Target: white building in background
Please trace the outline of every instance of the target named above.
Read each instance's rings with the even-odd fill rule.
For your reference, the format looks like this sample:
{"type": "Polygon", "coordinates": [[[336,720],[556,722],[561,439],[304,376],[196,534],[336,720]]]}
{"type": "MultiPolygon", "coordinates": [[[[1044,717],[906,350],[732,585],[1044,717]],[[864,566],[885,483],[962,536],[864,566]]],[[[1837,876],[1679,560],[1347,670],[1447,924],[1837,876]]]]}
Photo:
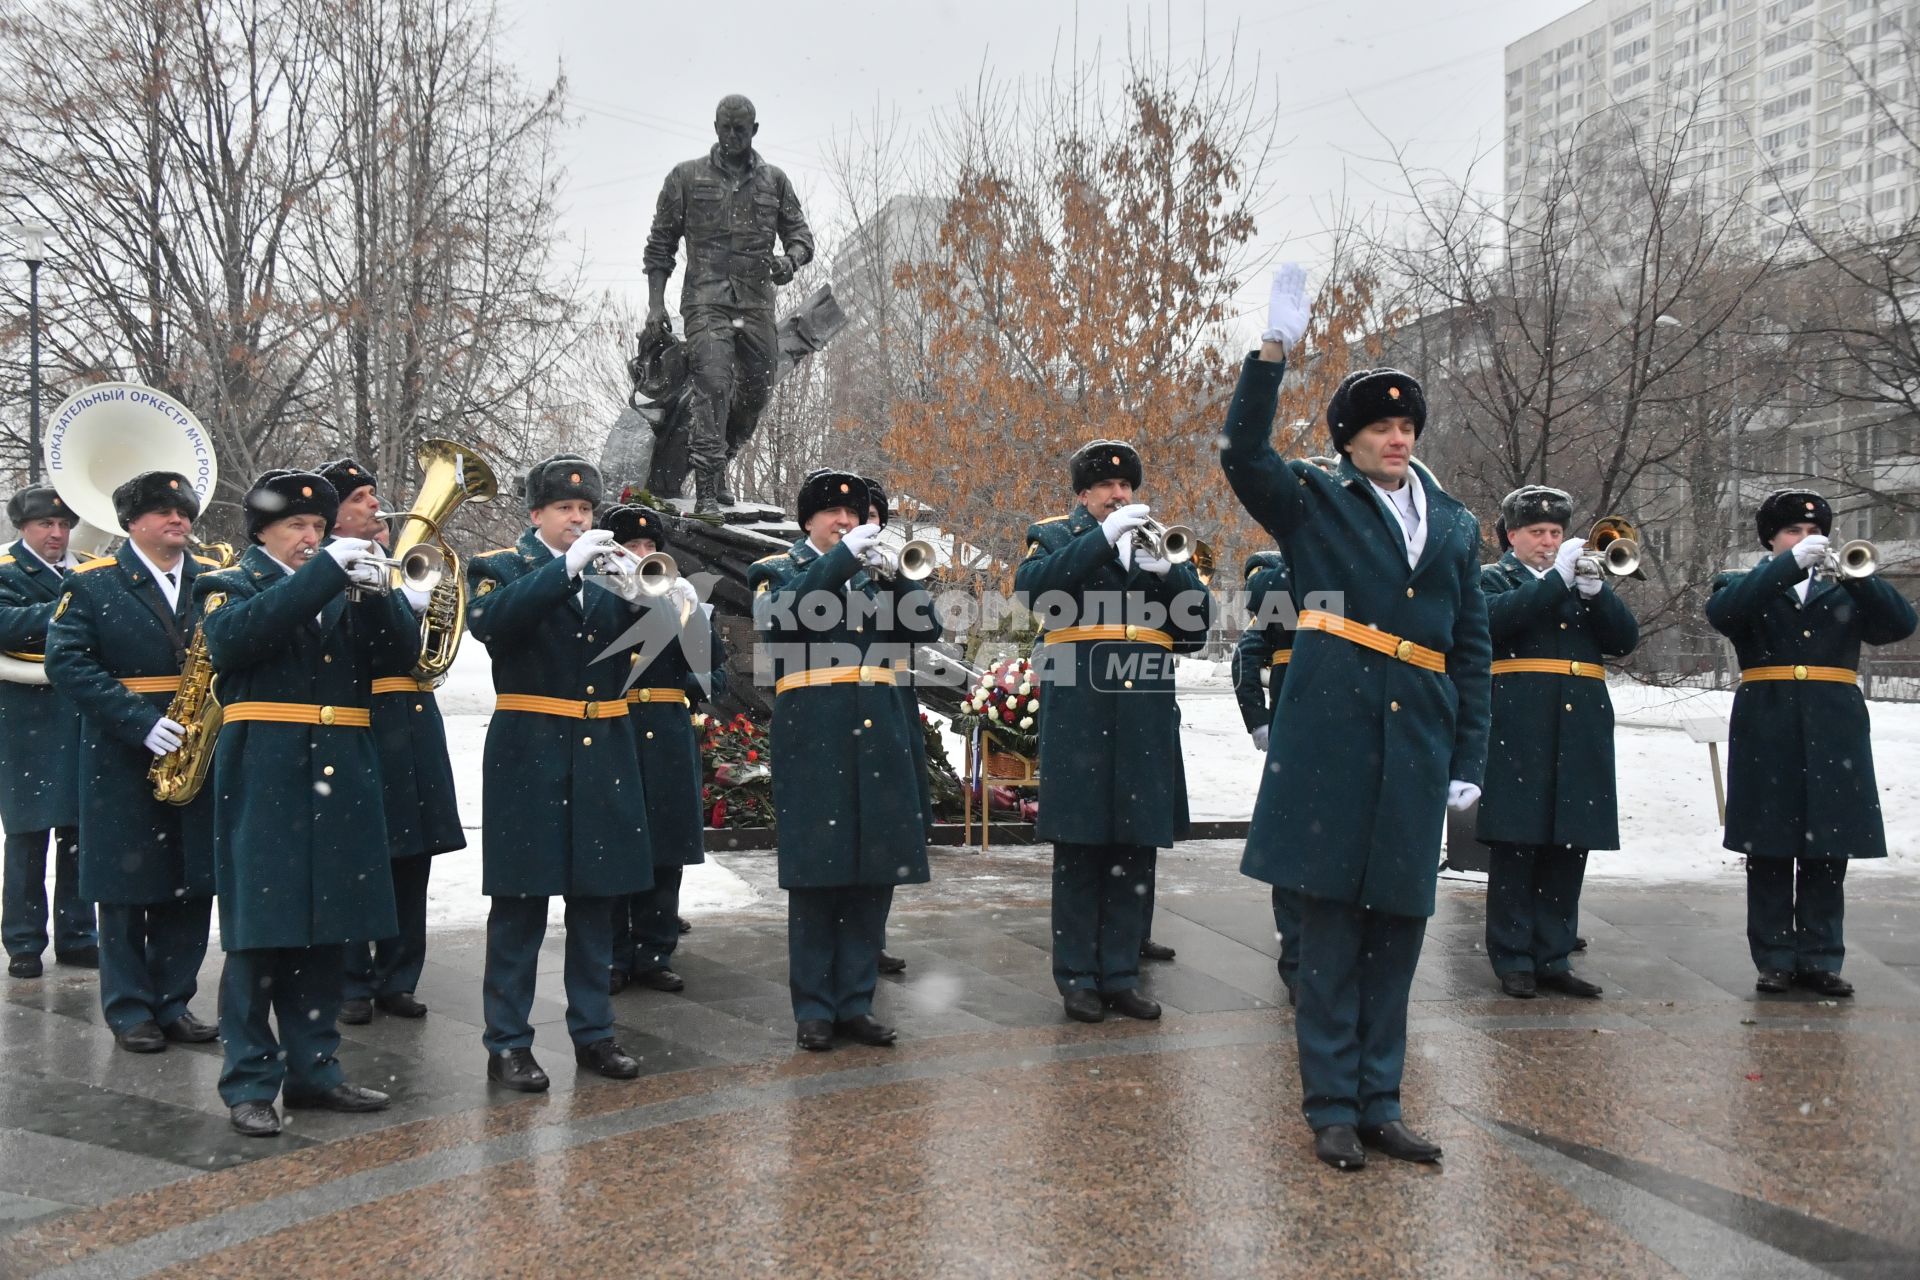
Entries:
{"type": "MultiPolygon", "coordinates": [[[[1657,129],[1688,121],[1676,174],[1681,186],[1744,197],[1753,235],[1785,235],[1792,256],[1792,210],[1816,226],[1843,222],[1909,229],[1920,219],[1920,68],[1910,61],[1920,46],[1920,0],[1592,0],[1513,43],[1505,51],[1505,188],[1508,216],[1520,220],[1553,180],[1582,122],[1610,115],[1657,129]],[[1907,119],[1905,137],[1889,111],[1907,119]]],[[[1770,416],[1795,420],[1789,437],[1735,456],[1741,476],[1731,492],[1740,511],[1778,484],[1806,483],[1827,488],[1836,501],[1836,535],[1880,541],[1889,563],[1910,576],[1920,561],[1920,425],[1856,403],[1813,416],[1759,414],[1746,430],[1763,431],[1770,416]]]]}
{"type": "Polygon", "coordinates": [[[1871,102],[1874,91],[1894,100],[1911,93],[1916,71],[1906,60],[1920,26],[1920,0],[1593,0],[1508,46],[1505,52],[1505,184],[1510,208],[1541,187],[1554,167],[1553,157],[1582,120],[1614,107],[1648,121],[1667,109],[1697,110],[1682,178],[1731,191],[1747,190],[1761,215],[1783,216],[1791,202],[1813,218],[1903,218],[1920,208],[1910,146],[1871,102]]]}

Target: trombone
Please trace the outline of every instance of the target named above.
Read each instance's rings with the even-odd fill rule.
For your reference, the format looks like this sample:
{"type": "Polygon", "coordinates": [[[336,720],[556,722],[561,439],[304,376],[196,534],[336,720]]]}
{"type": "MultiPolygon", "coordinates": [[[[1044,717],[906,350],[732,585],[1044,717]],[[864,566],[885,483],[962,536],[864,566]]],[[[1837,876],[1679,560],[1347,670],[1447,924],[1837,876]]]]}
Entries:
{"type": "Polygon", "coordinates": [[[1637,573],[1641,565],[1640,544],[1636,528],[1624,517],[1612,515],[1597,520],[1587,540],[1587,545],[1576,562],[1575,571],[1577,577],[1598,578],[1605,576],[1631,576],[1637,573]]]}

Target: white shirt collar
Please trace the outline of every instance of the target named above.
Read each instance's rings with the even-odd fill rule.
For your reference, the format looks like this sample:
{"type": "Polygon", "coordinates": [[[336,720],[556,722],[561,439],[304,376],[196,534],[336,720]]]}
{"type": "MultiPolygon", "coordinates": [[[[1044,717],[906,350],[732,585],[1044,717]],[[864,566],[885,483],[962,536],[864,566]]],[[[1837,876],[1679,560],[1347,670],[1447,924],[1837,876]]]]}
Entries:
{"type": "Polygon", "coordinates": [[[1367,482],[1405,532],[1409,513],[1417,522],[1412,532],[1407,535],[1407,550],[1410,567],[1417,565],[1426,543],[1429,524],[1424,489],[1417,470],[1410,465],[1400,489],[1389,491],[1367,476],[1367,482]]]}
{"type": "Polygon", "coordinates": [[[18,542],[19,549],[25,551],[47,568],[58,570],[71,570],[77,563],[70,550],[65,555],[58,563],[48,561],[36,551],[32,547],[25,539],[21,538],[18,542]]]}
{"type": "Polygon", "coordinates": [[[177,608],[179,591],[183,576],[185,556],[174,566],[174,581],[169,583],[167,573],[135,543],[130,538],[127,544],[139,560],[153,575],[159,588],[167,598],[170,605],[177,608]]]}
{"type": "Polygon", "coordinates": [[[290,576],[297,572],[294,568],[289,566],[275,557],[270,553],[265,553],[268,559],[283,570],[284,573],[290,576]]]}
{"type": "Polygon", "coordinates": [[[552,544],[548,543],[542,534],[536,532],[536,540],[549,551],[552,556],[557,558],[565,556],[566,552],[562,550],[554,548],[552,544]]]}

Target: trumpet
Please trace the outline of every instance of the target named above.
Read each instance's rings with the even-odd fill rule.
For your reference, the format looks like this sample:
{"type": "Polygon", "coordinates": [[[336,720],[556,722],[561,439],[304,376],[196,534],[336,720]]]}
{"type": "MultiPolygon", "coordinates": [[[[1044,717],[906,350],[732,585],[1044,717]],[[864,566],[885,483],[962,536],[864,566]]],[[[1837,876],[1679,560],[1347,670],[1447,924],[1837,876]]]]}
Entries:
{"type": "Polygon", "coordinates": [[[397,577],[400,587],[424,594],[431,594],[446,575],[446,557],[437,545],[421,542],[409,548],[399,557],[368,555],[360,563],[377,565],[383,571],[376,586],[351,581],[347,589],[347,599],[357,601],[372,596],[384,597],[390,594],[397,577]]]}
{"type": "Polygon", "coordinates": [[[1863,539],[1853,539],[1841,545],[1838,549],[1828,548],[1816,571],[1836,581],[1858,580],[1876,575],[1878,567],[1877,547],[1870,541],[1863,539]]]}
{"type": "Polygon", "coordinates": [[[870,567],[876,572],[886,577],[915,582],[924,580],[932,575],[936,567],[936,550],[932,543],[923,539],[910,539],[896,552],[882,548],[874,548],[870,567]]]}
{"type": "Polygon", "coordinates": [[[1197,536],[1192,528],[1183,524],[1166,525],[1149,517],[1134,533],[1134,547],[1136,554],[1143,554],[1175,564],[1185,563],[1193,558],[1198,542],[1197,536]]]}
{"type": "Polygon", "coordinates": [[[1632,576],[1640,567],[1639,541],[1635,527],[1624,517],[1614,515],[1596,520],[1583,553],[1576,562],[1575,571],[1577,577],[1632,576]]]}

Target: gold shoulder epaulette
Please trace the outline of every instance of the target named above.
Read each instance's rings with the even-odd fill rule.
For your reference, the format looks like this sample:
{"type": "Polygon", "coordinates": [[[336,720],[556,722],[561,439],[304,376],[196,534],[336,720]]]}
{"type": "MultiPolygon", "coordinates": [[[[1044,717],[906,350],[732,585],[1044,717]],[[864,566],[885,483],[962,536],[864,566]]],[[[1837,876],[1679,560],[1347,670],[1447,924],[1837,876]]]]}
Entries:
{"type": "Polygon", "coordinates": [[[751,567],[769,563],[774,561],[788,558],[789,553],[785,552],[781,552],[767,556],[755,561],[751,567]]]}
{"type": "Polygon", "coordinates": [[[16,558],[11,554],[0,556],[0,565],[12,564],[16,562],[16,558]]]}
{"type": "Polygon", "coordinates": [[[1045,518],[1032,523],[1038,525],[1043,525],[1063,521],[1068,519],[1069,515],[1063,514],[1045,518]]]}
{"type": "Polygon", "coordinates": [[[519,547],[510,545],[476,553],[477,557],[488,557],[505,553],[517,553],[519,547]]]}
{"type": "Polygon", "coordinates": [[[109,556],[90,559],[76,566],[73,572],[78,573],[88,572],[117,563],[116,558],[109,556]]]}

